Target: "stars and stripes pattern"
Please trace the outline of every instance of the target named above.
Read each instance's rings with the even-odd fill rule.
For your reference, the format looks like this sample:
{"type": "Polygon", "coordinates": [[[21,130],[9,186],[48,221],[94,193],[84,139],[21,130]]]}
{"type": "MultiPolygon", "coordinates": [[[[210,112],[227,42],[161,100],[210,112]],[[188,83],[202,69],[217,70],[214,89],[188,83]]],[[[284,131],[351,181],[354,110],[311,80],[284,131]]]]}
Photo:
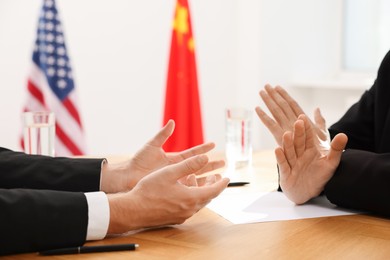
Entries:
{"type": "MultiPolygon", "coordinates": [[[[38,23],[37,37],[34,48],[32,59],[32,68],[29,74],[27,87],[28,93],[26,105],[23,111],[50,111],[54,112],[56,120],[56,129],[55,152],[56,156],[68,156],[85,154],[85,141],[83,128],[77,104],[77,99],[71,67],[65,44],[63,29],[60,22],[54,0],[44,0],[38,23]]],[[[21,143],[23,148],[23,139],[21,143]]]]}

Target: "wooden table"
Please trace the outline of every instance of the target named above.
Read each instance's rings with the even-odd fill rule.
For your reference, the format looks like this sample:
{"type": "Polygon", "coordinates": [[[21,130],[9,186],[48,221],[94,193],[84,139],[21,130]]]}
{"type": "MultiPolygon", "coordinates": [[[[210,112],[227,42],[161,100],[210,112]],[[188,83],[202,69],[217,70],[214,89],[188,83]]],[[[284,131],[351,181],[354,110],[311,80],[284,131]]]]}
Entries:
{"type": "MultiPolygon", "coordinates": [[[[129,252],[101,253],[45,257],[34,254],[26,254],[7,256],[0,259],[156,259],[200,259],[204,260],[225,259],[390,259],[390,220],[366,215],[356,215],[295,220],[236,225],[232,224],[209,209],[205,208],[181,225],[141,231],[129,233],[125,235],[107,238],[101,241],[87,243],[87,245],[94,245],[128,243],[137,243],[141,246],[135,251],[129,252]]],[[[273,190],[277,187],[277,173],[275,160],[272,151],[254,153],[252,171],[238,171],[252,181],[249,186],[235,189],[240,189],[244,192],[254,189],[273,190]]]]}

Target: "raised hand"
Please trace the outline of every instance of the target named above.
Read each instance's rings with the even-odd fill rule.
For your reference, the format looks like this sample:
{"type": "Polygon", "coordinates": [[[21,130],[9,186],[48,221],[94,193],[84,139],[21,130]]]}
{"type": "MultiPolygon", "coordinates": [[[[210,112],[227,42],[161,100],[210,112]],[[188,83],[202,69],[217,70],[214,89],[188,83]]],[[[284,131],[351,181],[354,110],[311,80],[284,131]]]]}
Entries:
{"type": "Polygon", "coordinates": [[[282,147],[278,147],[275,151],[276,158],[279,166],[280,181],[280,185],[283,191],[289,199],[298,204],[304,203],[320,194],[323,190],[326,184],[333,175],[340,162],[341,156],[347,142],[347,136],[344,134],[337,134],[331,143],[329,152],[324,156],[316,143],[316,134],[313,125],[305,115],[300,115],[294,125],[293,132],[287,131],[283,136],[282,147]]]}
{"type": "MultiPolygon", "coordinates": [[[[102,185],[101,189],[106,192],[111,193],[126,191],[134,187],[139,180],[152,172],[169,165],[178,163],[188,158],[209,152],[211,150],[215,147],[215,143],[207,143],[176,153],[167,153],[163,150],[162,146],[172,134],[174,130],[174,121],[170,120],[153,138],[149,141],[128,161],[117,164],[112,164],[108,163],[103,165],[102,176],[102,185]]],[[[219,168],[224,166],[224,161],[222,160],[209,162],[195,174],[199,174],[219,168]]]]}
{"type": "MultiPolygon", "coordinates": [[[[283,134],[287,131],[293,131],[293,127],[299,115],[304,114],[304,112],[297,102],[280,86],[273,87],[269,85],[266,85],[263,91],[262,89],[259,94],[265,104],[272,115],[272,117],[266,114],[260,107],[256,107],[256,111],[258,116],[266,127],[267,127],[274,137],[278,145],[282,147],[282,140],[283,134]]],[[[329,149],[330,137],[326,127],[326,123],[318,108],[314,112],[314,123],[310,121],[319,140],[315,142],[319,146],[322,153],[326,154],[329,149]]]]}

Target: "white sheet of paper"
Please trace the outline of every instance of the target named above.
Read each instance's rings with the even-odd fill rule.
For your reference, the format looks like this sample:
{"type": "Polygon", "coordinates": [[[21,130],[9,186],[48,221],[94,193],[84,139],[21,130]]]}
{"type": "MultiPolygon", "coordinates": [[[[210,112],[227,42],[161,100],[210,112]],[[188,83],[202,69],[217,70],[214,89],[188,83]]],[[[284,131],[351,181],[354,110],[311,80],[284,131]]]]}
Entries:
{"type": "Polygon", "coordinates": [[[321,196],[310,201],[303,205],[297,205],[292,202],[281,192],[274,191],[269,193],[259,192],[254,192],[250,193],[246,192],[242,192],[242,190],[233,188],[228,188],[210,203],[207,207],[226,219],[235,224],[239,224],[261,222],[299,219],[332,216],[348,215],[361,213],[361,212],[343,209],[336,206],[328,201],[325,196],[321,196]]]}

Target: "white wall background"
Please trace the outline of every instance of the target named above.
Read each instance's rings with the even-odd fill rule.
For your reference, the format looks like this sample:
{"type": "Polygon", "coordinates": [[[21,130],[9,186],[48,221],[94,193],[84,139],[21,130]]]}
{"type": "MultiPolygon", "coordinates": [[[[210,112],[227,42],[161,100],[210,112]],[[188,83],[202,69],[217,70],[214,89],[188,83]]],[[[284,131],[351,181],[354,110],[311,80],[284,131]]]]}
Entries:
{"type": "MultiPolygon", "coordinates": [[[[190,0],[193,30],[195,39],[199,81],[206,141],[216,141],[217,150],[224,150],[224,108],[228,106],[241,106],[252,108],[261,104],[257,94],[265,83],[278,84],[291,88],[303,79],[312,80],[335,77],[339,73],[342,5],[340,0],[212,0],[190,0]]],[[[166,77],[171,35],[171,25],[175,0],[103,0],[56,0],[62,22],[80,103],[80,110],[86,133],[89,153],[93,155],[133,153],[161,128],[166,77]]],[[[41,2],[40,0],[0,0],[0,119],[1,125],[0,146],[18,150],[18,139],[20,128],[20,116],[26,92],[26,82],[41,2]]],[[[291,89],[309,114],[315,106],[320,105],[329,122],[336,120],[345,110],[346,103],[360,95],[362,90],[338,90],[331,95],[328,90],[305,88],[291,89]]],[[[254,149],[273,148],[273,139],[254,114],[254,149]]]]}

